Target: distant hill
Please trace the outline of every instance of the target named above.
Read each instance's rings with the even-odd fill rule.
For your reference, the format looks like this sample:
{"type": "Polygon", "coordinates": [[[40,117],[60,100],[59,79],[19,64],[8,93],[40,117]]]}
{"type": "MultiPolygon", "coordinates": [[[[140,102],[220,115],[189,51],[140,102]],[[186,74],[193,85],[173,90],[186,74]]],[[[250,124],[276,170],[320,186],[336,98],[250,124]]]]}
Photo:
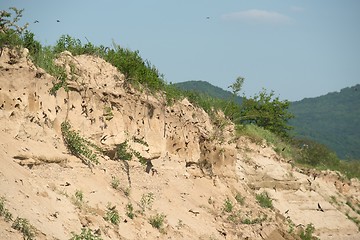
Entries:
{"type": "MultiPolygon", "coordinates": [[[[326,145],[337,153],[340,158],[344,159],[349,158],[356,159],[360,159],[360,84],[351,87],[345,88],[338,92],[329,93],[325,95],[314,98],[307,98],[300,101],[292,102],[289,109],[296,117],[289,122],[294,128],[293,134],[298,137],[305,137],[316,141],[326,145]]],[[[208,94],[211,96],[228,100],[231,96],[231,92],[215,86],[205,81],[188,81],[185,82],[173,84],[183,90],[192,90],[208,94]]],[[[242,97],[237,98],[238,103],[241,103],[242,97]]]]}
{"type": "Polygon", "coordinates": [[[297,117],[289,122],[294,128],[294,132],[296,136],[306,137],[317,141],[326,145],[337,152],[338,156],[343,159],[348,158],[353,158],[360,159],[360,84],[351,87],[345,88],[338,92],[332,92],[320,97],[304,99],[300,101],[292,102],[289,110],[297,117]]]}
{"type": "MultiPolygon", "coordinates": [[[[204,93],[216,98],[225,99],[231,99],[232,95],[233,94],[229,91],[223,90],[222,88],[215,86],[205,81],[188,81],[179,83],[172,84],[182,90],[190,90],[199,92],[204,93]]],[[[236,101],[240,103],[242,102],[242,98],[240,97],[236,97],[236,101]]]]}

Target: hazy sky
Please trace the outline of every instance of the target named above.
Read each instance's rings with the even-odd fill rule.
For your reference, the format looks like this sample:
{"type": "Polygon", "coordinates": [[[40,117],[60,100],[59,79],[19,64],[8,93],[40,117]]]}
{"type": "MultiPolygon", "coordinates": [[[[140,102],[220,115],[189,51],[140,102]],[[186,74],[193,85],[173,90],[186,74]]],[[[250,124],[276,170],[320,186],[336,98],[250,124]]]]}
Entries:
{"type": "Polygon", "coordinates": [[[239,76],[246,77],[243,91],[248,96],[252,96],[263,88],[274,91],[281,99],[300,100],[306,97],[315,97],[360,83],[360,0],[240,0],[113,0],[63,0],[59,1],[43,0],[1,0],[0,5],[2,10],[12,6],[25,9],[22,22],[30,22],[29,30],[35,33],[35,38],[45,45],[53,45],[62,34],[68,34],[86,43],[86,38],[96,45],[112,46],[113,41],[122,46],[134,50],[139,50],[142,57],[149,60],[164,74],[166,82],[180,82],[190,80],[204,80],[225,89],[239,76]]]}

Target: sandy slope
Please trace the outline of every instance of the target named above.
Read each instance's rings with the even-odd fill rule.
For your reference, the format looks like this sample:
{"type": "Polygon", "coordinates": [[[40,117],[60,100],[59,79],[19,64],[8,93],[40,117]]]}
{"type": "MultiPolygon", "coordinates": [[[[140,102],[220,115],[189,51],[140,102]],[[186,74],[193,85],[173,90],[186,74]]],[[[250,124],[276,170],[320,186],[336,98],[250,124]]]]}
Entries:
{"type": "MultiPolygon", "coordinates": [[[[20,58],[6,49],[0,59],[0,195],[6,199],[5,206],[13,215],[14,220],[18,216],[25,218],[37,229],[37,239],[70,239],[72,232],[80,233],[82,226],[100,232],[103,239],[298,239],[298,230],[311,222],[316,228],[315,234],[322,239],[360,239],[358,227],[346,217],[345,213],[360,218],[345,202],[350,201],[355,207],[360,201],[360,185],[358,180],[346,181],[334,173],[328,172],[316,173],[294,168],[286,160],[282,159],[268,146],[257,146],[245,138],[234,139],[231,124],[221,131],[212,125],[206,113],[190,104],[187,99],[168,107],[160,94],[156,96],[134,90],[126,84],[124,76],[113,67],[101,59],[89,56],[74,56],[65,52],[57,61],[68,69],[70,94],[60,89],[54,97],[49,94],[54,78],[33,66],[24,53],[20,58]],[[99,164],[90,169],[79,159],[69,154],[61,137],[60,124],[67,118],[80,134],[109,152],[125,140],[145,157],[152,160],[154,174],[145,172],[145,167],[135,159],[129,162],[129,175],[123,161],[113,161],[107,156],[99,156],[99,164]],[[275,209],[264,209],[256,202],[255,195],[265,190],[273,200],[275,209]],[[108,203],[119,211],[120,223],[115,226],[104,219],[108,203]],[[152,227],[147,219],[158,213],[166,215],[165,222],[161,231],[152,227]],[[127,203],[132,203],[136,217],[131,220],[126,214],[127,203]],[[153,200],[143,211],[141,199],[152,193],[153,200]],[[223,210],[227,198],[235,205],[231,214],[223,210]],[[246,219],[266,218],[264,221],[252,224],[241,223],[246,219]],[[83,201],[77,204],[75,194],[79,190],[83,195],[83,201]],[[244,197],[244,205],[235,202],[237,193],[244,197]],[[111,185],[114,178],[120,181],[116,190],[111,185]],[[137,143],[132,137],[146,141],[148,146],[137,143]],[[75,66],[75,71],[70,71],[70,65],[75,66]],[[318,211],[318,202],[324,211],[318,211]]],[[[0,217],[0,239],[22,239],[22,235],[0,217]]]]}

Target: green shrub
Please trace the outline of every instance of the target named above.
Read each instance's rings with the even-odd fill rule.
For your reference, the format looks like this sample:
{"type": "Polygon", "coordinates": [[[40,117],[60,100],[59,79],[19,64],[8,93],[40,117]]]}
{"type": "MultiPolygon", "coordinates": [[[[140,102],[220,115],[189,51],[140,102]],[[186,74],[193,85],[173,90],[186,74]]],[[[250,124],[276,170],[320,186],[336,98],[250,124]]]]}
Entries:
{"type": "Polygon", "coordinates": [[[326,146],[312,140],[301,138],[303,139],[293,139],[291,142],[292,150],[292,158],[296,160],[296,162],[304,166],[305,167],[316,168],[321,170],[326,169],[332,170],[340,172],[350,179],[354,177],[360,178],[360,161],[355,160],[351,161],[340,160],[334,151],[330,149],[326,146]]]}
{"type": "Polygon", "coordinates": [[[83,206],[84,200],[84,195],[82,191],[80,190],[76,190],[74,196],[75,198],[72,199],[74,204],[75,204],[80,210],[82,206],[83,206]]]}
{"type": "Polygon", "coordinates": [[[358,160],[342,160],[336,165],[328,168],[339,171],[345,175],[346,177],[350,179],[355,177],[356,178],[360,179],[360,161],[358,160]]]}
{"type": "Polygon", "coordinates": [[[227,217],[227,221],[228,220],[232,222],[237,224],[238,223],[241,221],[241,212],[239,211],[235,212],[234,212],[228,215],[230,216],[227,217]]]}
{"type": "Polygon", "coordinates": [[[241,107],[241,118],[237,122],[243,124],[253,123],[254,124],[270,131],[283,138],[289,137],[289,132],[292,128],[288,123],[289,120],[294,117],[289,111],[290,102],[286,100],[283,101],[279,100],[279,97],[275,97],[275,93],[272,91],[268,94],[265,89],[264,89],[252,98],[244,98],[241,107]]]}
{"type": "Polygon", "coordinates": [[[146,158],[141,155],[140,152],[137,151],[132,149],[133,150],[131,150],[134,156],[138,158],[139,162],[143,165],[146,165],[147,161],[146,158]]]}
{"type": "Polygon", "coordinates": [[[6,198],[2,197],[0,199],[0,216],[3,216],[3,213],[6,208],[5,207],[5,199],[6,198]]]}
{"type": "Polygon", "coordinates": [[[133,141],[140,144],[145,146],[148,147],[149,146],[147,142],[143,139],[138,138],[134,136],[133,137],[133,141]]]}
{"type": "Polygon", "coordinates": [[[1,52],[0,56],[1,56],[3,49],[3,47],[7,47],[14,48],[19,51],[22,44],[22,41],[18,34],[14,30],[10,29],[5,32],[1,32],[0,30],[0,50],[1,48],[0,54],[1,52]]]}
{"type": "Polygon", "coordinates": [[[262,216],[264,217],[260,217],[250,220],[252,219],[247,218],[242,220],[241,223],[244,224],[252,225],[253,224],[258,224],[263,222],[267,219],[267,215],[262,216]]]}
{"type": "Polygon", "coordinates": [[[34,39],[34,33],[27,31],[25,31],[23,38],[23,46],[29,50],[30,56],[35,56],[39,54],[42,49],[41,43],[35,40],[34,39]]]}
{"type": "Polygon", "coordinates": [[[155,228],[160,229],[163,227],[164,223],[164,221],[166,217],[164,214],[156,214],[155,216],[151,216],[149,219],[149,223],[155,228]]]}
{"type": "Polygon", "coordinates": [[[140,84],[153,91],[163,90],[165,85],[162,74],[148,61],[142,59],[138,51],[130,51],[132,50],[122,48],[118,45],[114,44],[114,49],[109,50],[104,58],[109,62],[120,70],[125,76],[127,80],[134,84],[140,84]]]}
{"type": "Polygon", "coordinates": [[[13,229],[17,230],[23,234],[24,239],[29,240],[35,239],[35,231],[36,229],[31,225],[27,219],[23,218],[17,217],[13,223],[12,226],[13,229]]]}
{"type": "Polygon", "coordinates": [[[356,218],[358,217],[353,217],[348,214],[350,213],[346,213],[347,218],[355,223],[358,227],[358,228],[360,232],[360,219],[356,218]]]}
{"type": "Polygon", "coordinates": [[[0,43],[1,53],[2,53],[3,46],[4,47],[16,48],[18,51],[23,44],[22,35],[26,29],[28,25],[27,22],[24,26],[20,26],[19,27],[18,22],[22,16],[23,9],[20,10],[14,7],[9,7],[9,11],[1,10],[0,13],[0,43]]]}
{"type": "Polygon", "coordinates": [[[244,198],[240,193],[237,193],[235,197],[236,200],[238,204],[243,205],[244,205],[245,200],[245,196],[244,198]]]}
{"type": "Polygon", "coordinates": [[[298,145],[300,150],[299,151],[300,157],[297,162],[304,164],[312,166],[333,167],[335,167],[339,165],[340,161],[337,156],[336,153],[324,145],[314,141],[307,139],[301,139],[297,140],[294,140],[294,144],[298,145]]]}
{"type": "Polygon", "coordinates": [[[79,234],[72,233],[73,236],[72,236],[70,240],[102,240],[102,239],[97,233],[93,233],[93,231],[91,229],[87,228],[82,228],[81,233],[79,234]]]}
{"type": "Polygon", "coordinates": [[[223,211],[227,212],[228,213],[232,212],[234,207],[234,206],[230,199],[229,198],[225,199],[225,201],[223,207],[223,211]]]}
{"type": "Polygon", "coordinates": [[[135,217],[133,205],[130,203],[129,202],[126,206],[126,215],[131,219],[133,219],[135,217]]]}
{"type": "Polygon", "coordinates": [[[263,192],[259,194],[256,194],[256,199],[260,206],[264,208],[273,208],[272,201],[272,200],[268,195],[266,192],[263,192]]]}
{"type": "Polygon", "coordinates": [[[114,116],[113,112],[112,111],[111,107],[108,106],[104,108],[103,115],[105,119],[105,120],[110,121],[114,116]]]}
{"type": "Polygon", "coordinates": [[[178,88],[171,84],[168,84],[164,86],[164,88],[166,96],[166,103],[171,106],[174,102],[180,99],[184,98],[183,91],[179,90],[178,88]]]}
{"type": "Polygon", "coordinates": [[[53,51],[57,54],[67,50],[68,51],[72,53],[74,55],[78,55],[83,53],[82,48],[83,48],[80,40],[78,39],[72,38],[71,36],[67,35],[62,35],[57,41],[54,47],[53,51]]]}
{"type": "Polygon", "coordinates": [[[116,206],[111,206],[111,203],[108,203],[105,217],[103,218],[107,221],[110,221],[112,224],[117,225],[118,225],[120,221],[120,217],[118,212],[116,208],[116,206]]]}
{"type": "Polygon", "coordinates": [[[61,129],[65,144],[73,155],[80,158],[82,161],[90,167],[95,163],[95,164],[99,164],[97,157],[97,156],[90,148],[90,146],[92,146],[89,141],[80,136],[80,134],[71,129],[71,125],[68,121],[64,121],[61,125],[61,129]]]}
{"type": "Polygon", "coordinates": [[[116,159],[125,160],[131,160],[132,158],[132,154],[128,147],[128,141],[125,141],[117,145],[116,152],[116,159]]]}
{"type": "Polygon", "coordinates": [[[125,188],[122,188],[122,190],[125,196],[128,197],[129,197],[131,192],[131,188],[129,187],[125,188]]]}
{"type": "Polygon", "coordinates": [[[314,233],[315,229],[313,225],[311,224],[309,224],[307,225],[305,230],[303,229],[301,229],[300,236],[301,239],[304,240],[308,240],[317,239],[317,238],[311,235],[314,233]]]}
{"type": "Polygon", "coordinates": [[[151,193],[143,194],[140,201],[140,206],[143,213],[144,213],[146,209],[150,209],[149,210],[152,208],[152,204],[154,200],[154,194],[150,192],[151,193]]]}
{"type": "Polygon", "coordinates": [[[12,221],[12,215],[9,211],[5,206],[5,199],[6,198],[2,197],[0,199],[0,216],[3,216],[5,221],[7,222],[12,221]]]}
{"type": "Polygon", "coordinates": [[[112,188],[117,189],[118,189],[118,188],[120,184],[120,180],[114,176],[112,176],[112,179],[111,184],[112,188]]]}

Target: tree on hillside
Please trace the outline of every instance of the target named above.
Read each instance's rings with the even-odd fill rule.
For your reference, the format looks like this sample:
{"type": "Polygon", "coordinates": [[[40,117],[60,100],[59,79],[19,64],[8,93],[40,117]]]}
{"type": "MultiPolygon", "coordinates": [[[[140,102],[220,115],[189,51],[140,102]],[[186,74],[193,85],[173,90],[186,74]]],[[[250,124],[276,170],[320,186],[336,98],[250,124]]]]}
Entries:
{"type": "Polygon", "coordinates": [[[239,106],[237,102],[236,101],[236,97],[239,96],[239,92],[240,92],[245,79],[245,78],[239,76],[234,83],[229,86],[228,88],[231,88],[232,92],[232,96],[230,101],[228,101],[225,108],[224,109],[224,114],[228,117],[233,121],[237,118],[239,117],[239,106]]]}
{"type": "Polygon", "coordinates": [[[289,133],[288,132],[292,127],[288,125],[288,120],[294,117],[288,110],[290,102],[286,100],[282,101],[279,100],[279,97],[274,97],[274,92],[267,93],[265,88],[260,93],[250,98],[245,98],[241,107],[240,123],[244,124],[251,123],[273,132],[281,137],[288,137],[289,133]]]}
{"type": "Polygon", "coordinates": [[[239,93],[241,89],[245,79],[244,78],[239,76],[234,83],[229,86],[230,87],[227,87],[232,89],[233,97],[235,98],[239,93]]]}
{"type": "Polygon", "coordinates": [[[1,55],[4,47],[10,47],[14,46],[18,47],[22,45],[22,43],[21,36],[27,27],[28,26],[27,22],[24,26],[21,27],[16,23],[21,19],[23,10],[19,10],[16,8],[12,7],[8,9],[11,10],[15,13],[15,17],[12,17],[12,15],[11,11],[0,10],[0,57],[1,55]]]}

